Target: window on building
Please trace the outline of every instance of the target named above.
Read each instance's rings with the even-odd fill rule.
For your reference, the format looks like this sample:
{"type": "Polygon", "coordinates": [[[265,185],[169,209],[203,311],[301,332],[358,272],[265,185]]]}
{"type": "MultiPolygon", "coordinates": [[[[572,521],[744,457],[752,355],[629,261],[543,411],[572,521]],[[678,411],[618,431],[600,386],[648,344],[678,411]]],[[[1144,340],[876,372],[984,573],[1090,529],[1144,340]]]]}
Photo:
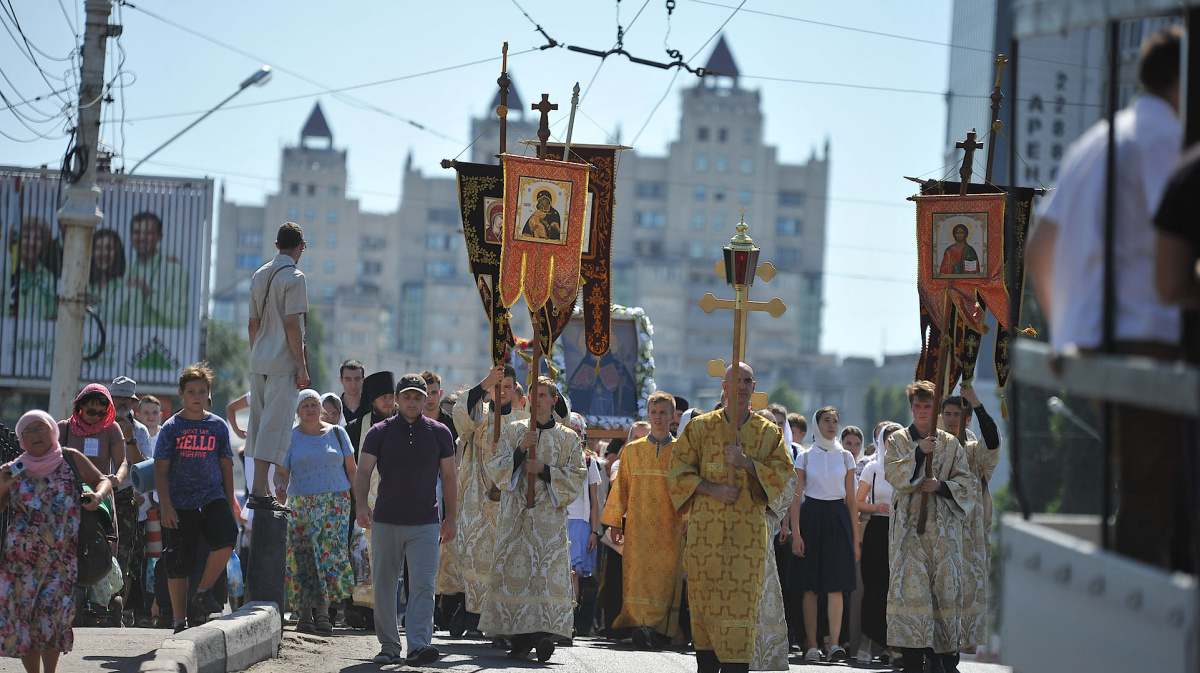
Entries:
{"type": "Polygon", "coordinates": [[[313,268],[313,261],[311,256],[307,256],[300,263],[302,270],[306,272],[311,272],[313,268]]]}
{"type": "Polygon", "coordinates": [[[744,175],[752,175],[755,170],[755,161],[751,158],[744,158],[740,161],[739,168],[740,173],[744,175]]]}
{"type": "Polygon", "coordinates": [[[665,213],[655,210],[640,210],[635,213],[635,225],[642,228],[661,229],[665,229],[666,224],[665,213]]]}
{"type": "Polygon", "coordinates": [[[688,256],[693,259],[701,259],[705,257],[706,246],[703,242],[695,241],[690,241],[688,249],[688,256]]]}
{"type": "Polygon", "coordinates": [[[740,189],[738,193],[738,200],[740,204],[750,204],[753,198],[753,194],[752,190],[748,189],[740,189]]]}
{"type": "Polygon", "coordinates": [[[755,144],[756,140],[756,135],[754,129],[748,128],[743,130],[743,144],[755,144]]]}
{"type": "Polygon", "coordinates": [[[778,193],[778,205],[783,206],[804,206],[805,192],[792,190],[783,190],[778,193]]]}
{"type": "Polygon", "coordinates": [[[802,234],[802,223],[799,218],[791,217],[781,217],[777,219],[777,235],[792,236],[802,234]]]}
{"type": "Polygon", "coordinates": [[[334,185],[328,188],[328,194],[329,198],[339,198],[341,191],[339,186],[334,185]]]}
{"type": "Polygon", "coordinates": [[[332,259],[326,259],[323,263],[323,269],[326,274],[332,274],[336,272],[336,261],[332,259]]]}
{"type": "Polygon", "coordinates": [[[427,250],[438,251],[449,250],[449,236],[446,234],[428,234],[426,244],[427,250]]]}
{"type": "Polygon", "coordinates": [[[336,296],[336,285],[332,283],[324,283],[322,286],[322,296],[327,299],[334,299],[336,296]]]}
{"type": "Polygon", "coordinates": [[[364,236],[360,238],[360,250],[368,250],[377,251],[386,248],[387,243],[387,239],[382,237],[374,237],[364,236]]]}
{"type": "Polygon", "coordinates": [[[788,267],[794,267],[798,265],[800,261],[800,251],[794,248],[780,247],[776,249],[778,262],[781,266],[788,267]]]}
{"type": "Polygon", "coordinates": [[[326,220],[328,224],[334,224],[338,223],[339,219],[339,211],[336,209],[328,209],[326,215],[326,220]]]}
{"type": "Polygon", "coordinates": [[[702,185],[696,185],[694,188],[694,199],[698,201],[702,201],[706,199],[708,191],[706,186],[702,185]]]}
{"type": "Polygon", "coordinates": [[[315,207],[310,206],[305,209],[305,218],[306,222],[314,222],[316,217],[316,211],[315,207]]]}
{"type": "Polygon", "coordinates": [[[316,185],[312,184],[308,184],[306,188],[306,194],[309,196],[315,196],[316,192],[316,185]]]}
{"type": "Polygon", "coordinates": [[[723,155],[719,155],[715,158],[714,165],[715,171],[719,173],[726,173],[728,169],[728,163],[727,158],[723,155]]]}
{"type": "Polygon", "coordinates": [[[426,264],[426,275],[433,277],[448,277],[454,275],[454,266],[452,262],[447,260],[429,260],[426,264]]]}
{"type": "Polygon", "coordinates": [[[298,205],[290,205],[287,210],[287,219],[294,222],[298,220],[300,216],[300,211],[298,205]]]}
{"type": "Polygon", "coordinates": [[[712,228],[715,230],[722,230],[725,226],[725,217],[724,213],[717,212],[712,214],[711,218],[712,228]]]}
{"type": "Polygon", "coordinates": [[[261,253],[238,253],[236,259],[237,268],[245,270],[250,269],[256,269],[263,265],[263,258],[261,253]]]}
{"type": "Polygon", "coordinates": [[[338,239],[336,234],[327,234],[325,238],[325,244],[326,248],[333,249],[337,247],[338,239]]]}
{"type": "Polygon", "coordinates": [[[694,170],[697,172],[707,172],[709,168],[709,157],[705,154],[697,154],[694,158],[694,170]]]}
{"type": "Polygon", "coordinates": [[[726,193],[724,187],[716,187],[713,191],[713,196],[714,200],[719,201],[723,201],[725,197],[726,193]]]}
{"type": "Polygon", "coordinates": [[[661,182],[637,182],[636,193],[638,198],[657,199],[661,199],[666,198],[667,189],[665,183],[661,182]]]}
{"type": "Polygon", "coordinates": [[[299,183],[289,183],[289,195],[299,195],[300,191],[300,187],[299,183]]]}
{"type": "Polygon", "coordinates": [[[371,260],[360,260],[358,263],[358,274],[361,276],[377,276],[382,275],[382,262],[371,260]]]}
{"type": "Polygon", "coordinates": [[[436,207],[430,207],[427,212],[427,218],[430,223],[455,225],[461,223],[459,216],[458,210],[454,208],[436,207]]]}
{"type": "Polygon", "coordinates": [[[697,127],[697,141],[709,141],[710,132],[709,128],[705,126],[697,127]]]}
{"type": "Polygon", "coordinates": [[[717,259],[723,259],[723,245],[720,243],[712,244],[711,250],[711,254],[712,258],[717,259]]]}
{"type": "Polygon", "coordinates": [[[248,248],[261,248],[263,243],[263,235],[261,229],[240,229],[238,235],[238,246],[248,248]]]}
{"type": "Polygon", "coordinates": [[[727,141],[728,137],[728,129],[723,127],[718,129],[718,142],[723,143],[727,141]]]}
{"type": "Polygon", "coordinates": [[[693,212],[692,223],[692,229],[704,229],[707,225],[707,218],[706,213],[699,211],[693,212]]]}

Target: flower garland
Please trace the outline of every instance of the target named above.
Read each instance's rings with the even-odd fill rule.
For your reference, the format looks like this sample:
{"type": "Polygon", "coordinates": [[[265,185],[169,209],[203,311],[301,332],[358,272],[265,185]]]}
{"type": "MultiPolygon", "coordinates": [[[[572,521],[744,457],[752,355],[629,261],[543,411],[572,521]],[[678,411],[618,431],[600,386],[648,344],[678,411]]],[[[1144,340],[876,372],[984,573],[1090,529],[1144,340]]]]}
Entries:
{"type": "MultiPolygon", "coordinates": [[[[620,320],[632,320],[635,326],[638,342],[637,358],[634,372],[637,401],[637,418],[626,416],[608,416],[586,415],[585,419],[589,427],[608,429],[628,429],[637,420],[646,418],[646,404],[649,396],[657,390],[653,376],[655,368],[652,337],[654,332],[651,322],[642,307],[626,307],[616,304],[611,304],[611,317],[620,320]]],[[[566,365],[561,344],[555,343],[551,357],[551,361],[558,371],[557,382],[562,393],[569,396],[570,392],[566,378],[566,365]]],[[[574,316],[582,316],[582,308],[576,305],[574,316]]]]}

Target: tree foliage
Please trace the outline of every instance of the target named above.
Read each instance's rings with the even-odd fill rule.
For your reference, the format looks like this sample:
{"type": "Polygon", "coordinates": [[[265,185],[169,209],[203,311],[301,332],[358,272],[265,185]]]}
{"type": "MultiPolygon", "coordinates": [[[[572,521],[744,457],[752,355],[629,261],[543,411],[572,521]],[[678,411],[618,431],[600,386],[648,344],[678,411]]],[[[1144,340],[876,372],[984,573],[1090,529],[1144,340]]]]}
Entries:
{"type": "Polygon", "coordinates": [[[790,412],[795,412],[804,413],[801,409],[802,401],[799,394],[791,385],[790,381],[785,378],[781,378],[769,392],[768,397],[770,403],[775,403],[782,404],[790,412]]]}
{"type": "Polygon", "coordinates": [[[215,371],[215,376],[212,388],[213,408],[220,413],[230,401],[239,397],[249,389],[249,342],[232,323],[210,320],[208,326],[206,358],[215,371]]]}
{"type": "Polygon", "coordinates": [[[863,401],[865,418],[869,423],[868,427],[863,428],[865,432],[873,432],[874,426],[880,422],[887,420],[897,422],[905,426],[909,421],[910,414],[905,388],[896,386],[883,387],[877,380],[872,380],[863,393],[864,397],[863,401]]]}

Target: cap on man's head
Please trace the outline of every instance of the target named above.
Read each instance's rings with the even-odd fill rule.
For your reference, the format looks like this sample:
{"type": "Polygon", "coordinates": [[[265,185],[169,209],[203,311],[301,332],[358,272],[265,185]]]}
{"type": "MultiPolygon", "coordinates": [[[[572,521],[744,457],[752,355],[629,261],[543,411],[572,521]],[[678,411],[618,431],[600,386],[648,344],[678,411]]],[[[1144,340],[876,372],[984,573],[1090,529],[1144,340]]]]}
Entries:
{"type": "Polygon", "coordinates": [[[137,400],[136,392],[136,381],[126,376],[117,376],[108,387],[111,396],[116,397],[127,397],[137,400]]]}
{"type": "Polygon", "coordinates": [[[688,400],[680,396],[674,396],[675,409],[681,412],[687,410],[690,406],[688,400]]]}
{"type": "Polygon", "coordinates": [[[395,386],[394,377],[393,373],[389,371],[379,371],[368,376],[364,379],[362,393],[363,399],[368,405],[373,404],[374,400],[383,395],[393,394],[395,386]]]}
{"type": "Polygon", "coordinates": [[[396,394],[399,395],[411,390],[419,392],[423,395],[428,395],[428,387],[423,377],[419,374],[413,373],[403,375],[396,387],[396,394]]]}

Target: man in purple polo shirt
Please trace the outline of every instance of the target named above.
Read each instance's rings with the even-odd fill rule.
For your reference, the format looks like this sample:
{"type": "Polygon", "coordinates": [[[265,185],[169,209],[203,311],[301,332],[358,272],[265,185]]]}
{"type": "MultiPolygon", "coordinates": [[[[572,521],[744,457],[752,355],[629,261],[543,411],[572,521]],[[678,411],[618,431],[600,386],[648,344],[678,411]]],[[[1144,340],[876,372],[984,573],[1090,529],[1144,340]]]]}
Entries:
{"type": "Polygon", "coordinates": [[[364,439],[354,485],[358,523],[371,531],[371,555],[374,577],[374,627],[382,651],[373,659],[378,664],[400,663],[401,653],[396,610],[397,585],[406,560],[408,565],[409,591],[406,620],[409,653],[403,662],[410,666],[425,666],[435,661],[441,653],[431,645],[434,605],[434,589],[439,560],[439,543],[449,543],[456,535],[457,480],[452,435],[446,426],[422,415],[428,385],[419,374],[405,374],[396,386],[398,414],[373,426],[364,439]],[[381,477],[374,511],[367,502],[372,473],[378,467],[381,477]],[[440,518],[436,487],[439,474],[442,480],[447,511],[444,520],[440,518]]]}

